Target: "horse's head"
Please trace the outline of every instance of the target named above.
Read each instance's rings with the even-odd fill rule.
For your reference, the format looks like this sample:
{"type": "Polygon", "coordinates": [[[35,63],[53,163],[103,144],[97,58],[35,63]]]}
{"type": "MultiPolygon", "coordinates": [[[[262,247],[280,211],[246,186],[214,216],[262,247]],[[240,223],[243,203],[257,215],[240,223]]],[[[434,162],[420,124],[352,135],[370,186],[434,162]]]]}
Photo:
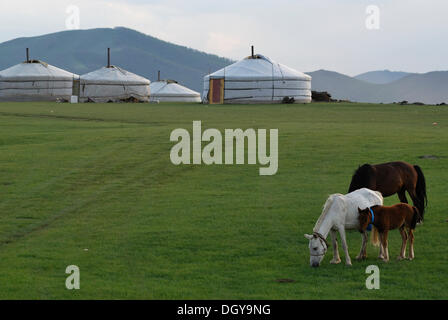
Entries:
{"type": "Polygon", "coordinates": [[[359,231],[361,232],[366,230],[368,226],[371,222],[371,214],[369,208],[366,208],[362,210],[358,207],[358,211],[359,215],[358,214],[359,227],[359,231]]]}
{"type": "Polygon", "coordinates": [[[305,234],[304,236],[309,240],[310,260],[310,266],[314,267],[318,267],[323,259],[324,256],[328,248],[328,245],[325,239],[320,235],[316,233],[313,233],[313,235],[305,234]]]}
{"type": "Polygon", "coordinates": [[[372,171],[374,171],[373,167],[369,164],[363,164],[362,166],[358,166],[358,169],[354,172],[348,191],[349,193],[361,188],[365,187],[367,188],[371,188],[370,183],[371,185],[371,179],[374,172],[372,171]]]}

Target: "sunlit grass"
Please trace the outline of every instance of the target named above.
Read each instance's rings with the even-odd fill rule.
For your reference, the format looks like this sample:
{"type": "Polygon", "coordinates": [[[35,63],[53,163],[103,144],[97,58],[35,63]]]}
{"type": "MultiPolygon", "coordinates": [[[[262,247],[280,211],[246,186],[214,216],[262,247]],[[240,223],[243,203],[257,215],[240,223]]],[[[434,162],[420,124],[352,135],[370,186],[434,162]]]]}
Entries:
{"type": "MultiPolygon", "coordinates": [[[[448,226],[445,208],[448,159],[448,109],[443,107],[358,104],[267,105],[209,106],[194,104],[100,104],[0,103],[0,299],[371,299],[447,299],[447,248],[445,241],[448,226]],[[346,193],[352,173],[360,164],[402,160],[421,166],[427,179],[429,203],[424,224],[416,229],[415,261],[396,261],[400,246],[400,233],[392,231],[389,240],[391,261],[387,264],[376,260],[377,248],[368,245],[368,261],[358,262],[354,259],[361,245],[359,232],[349,232],[347,238],[354,266],[330,265],[331,249],[318,269],[309,268],[308,242],[302,234],[311,232],[326,199],[330,193],[346,193]],[[258,176],[259,165],[173,165],[170,161],[170,132],[177,127],[192,131],[192,120],[201,120],[204,128],[256,128],[279,128],[279,170],[275,176],[258,176]],[[381,290],[365,289],[365,269],[370,264],[378,264],[381,274],[381,290]],[[65,267],[72,264],[79,266],[81,274],[81,290],[65,289],[65,267]],[[281,284],[275,280],[287,278],[295,281],[281,284]],[[437,159],[419,159],[423,155],[436,155],[437,159]]],[[[388,205],[399,200],[395,196],[385,199],[388,205]]]]}

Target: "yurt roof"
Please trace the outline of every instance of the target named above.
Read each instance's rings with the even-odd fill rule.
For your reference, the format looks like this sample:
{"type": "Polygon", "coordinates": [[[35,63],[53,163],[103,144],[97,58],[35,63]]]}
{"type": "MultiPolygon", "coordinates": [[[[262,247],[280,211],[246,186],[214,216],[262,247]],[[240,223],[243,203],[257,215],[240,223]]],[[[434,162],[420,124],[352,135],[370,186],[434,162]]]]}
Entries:
{"type": "Polygon", "coordinates": [[[215,72],[205,77],[216,78],[221,78],[223,77],[227,80],[251,80],[255,79],[260,80],[272,80],[273,78],[280,79],[288,79],[311,80],[310,76],[281,64],[274,61],[258,53],[257,55],[249,56],[237,62],[215,72]]]}
{"type": "Polygon", "coordinates": [[[161,81],[152,82],[150,85],[151,95],[154,96],[200,96],[200,93],[192,90],[179,84],[173,80],[159,80],[161,81]]]}
{"type": "Polygon", "coordinates": [[[134,84],[139,85],[144,84],[149,85],[150,81],[145,78],[123,69],[116,66],[110,66],[108,67],[103,67],[99,69],[89,73],[85,74],[80,77],[81,81],[84,81],[89,83],[106,84],[120,84],[125,83],[130,85],[134,84]]]}
{"type": "Polygon", "coordinates": [[[78,75],[64,70],[48,64],[42,61],[36,60],[30,60],[13,66],[4,70],[0,71],[0,78],[4,81],[38,80],[64,80],[71,79],[79,77],[78,75]]]}

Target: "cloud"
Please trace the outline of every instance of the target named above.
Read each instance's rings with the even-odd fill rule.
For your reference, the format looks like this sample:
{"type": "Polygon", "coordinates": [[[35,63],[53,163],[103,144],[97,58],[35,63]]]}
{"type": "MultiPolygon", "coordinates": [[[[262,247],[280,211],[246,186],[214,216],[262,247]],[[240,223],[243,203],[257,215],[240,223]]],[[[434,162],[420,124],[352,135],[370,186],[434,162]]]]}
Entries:
{"type": "Polygon", "coordinates": [[[208,39],[205,46],[205,50],[210,52],[215,51],[219,52],[225,56],[231,56],[237,49],[241,47],[243,40],[239,37],[231,34],[227,34],[218,32],[208,32],[208,39]]]}

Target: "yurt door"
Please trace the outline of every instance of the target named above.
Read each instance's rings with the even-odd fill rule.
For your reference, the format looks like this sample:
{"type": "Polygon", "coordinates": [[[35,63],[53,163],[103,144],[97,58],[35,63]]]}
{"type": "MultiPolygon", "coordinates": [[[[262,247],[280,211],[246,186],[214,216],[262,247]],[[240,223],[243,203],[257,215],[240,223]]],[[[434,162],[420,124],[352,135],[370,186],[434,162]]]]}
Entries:
{"type": "Polygon", "coordinates": [[[221,78],[217,79],[210,79],[209,88],[209,103],[212,104],[223,104],[224,102],[224,78],[221,78]]]}
{"type": "Polygon", "coordinates": [[[72,95],[74,96],[78,96],[79,98],[80,92],[80,80],[78,79],[74,79],[73,82],[72,95]]]}

